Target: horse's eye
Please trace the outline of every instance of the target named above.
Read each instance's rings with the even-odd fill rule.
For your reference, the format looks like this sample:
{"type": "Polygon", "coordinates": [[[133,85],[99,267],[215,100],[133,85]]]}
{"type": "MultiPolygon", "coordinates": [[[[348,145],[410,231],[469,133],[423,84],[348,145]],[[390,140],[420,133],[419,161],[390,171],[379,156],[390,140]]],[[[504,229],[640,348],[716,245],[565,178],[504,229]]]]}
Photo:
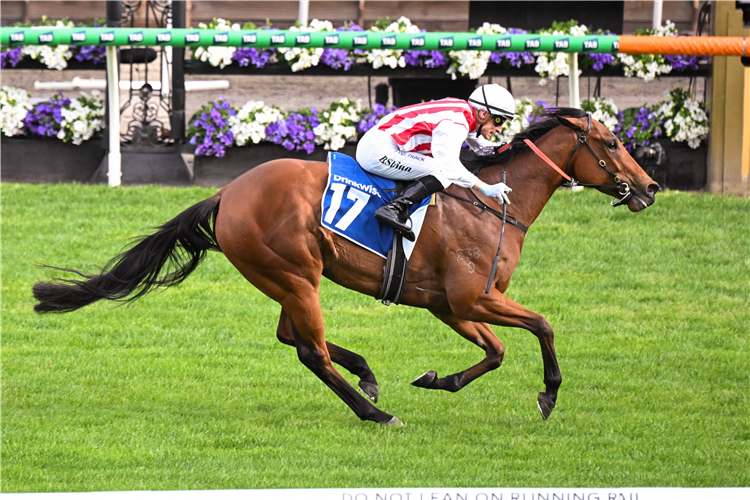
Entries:
{"type": "Polygon", "coordinates": [[[616,139],[612,139],[607,145],[608,148],[613,151],[617,149],[618,145],[617,141],[616,139]]]}

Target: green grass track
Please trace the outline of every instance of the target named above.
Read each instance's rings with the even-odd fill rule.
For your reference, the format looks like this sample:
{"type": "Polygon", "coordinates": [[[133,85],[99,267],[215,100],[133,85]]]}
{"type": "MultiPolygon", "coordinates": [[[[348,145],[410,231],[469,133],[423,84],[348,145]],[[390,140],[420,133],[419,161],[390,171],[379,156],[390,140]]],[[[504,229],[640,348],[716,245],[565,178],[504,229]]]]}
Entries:
{"type": "MultiPolygon", "coordinates": [[[[608,207],[608,197],[596,192],[558,192],[530,230],[508,296],[549,319],[554,331],[563,381],[557,407],[548,421],[540,419],[535,395],[544,387],[539,343],[528,331],[494,328],[506,347],[504,365],[455,394],[413,388],[408,381],[432,368],[443,376],[474,365],[484,354],[424,311],[402,306],[384,307],[377,301],[324,281],[321,292],[328,339],[365,356],[380,382],[379,407],[405,421],[405,428],[386,428],[360,420],[298,360],[295,351],[274,339],[279,307],[248,284],[220,253],[213,253],[185,283],[125,306],[101,302],[70,314],[40,316],[33,312],[32,284],[62,275],[38,263],[93,271],[121,251],[130,238],[146,233],[215,191],[211,189],[2,184],[1,460],[3,492],[356,487],[497,487],[750,486],[750,332],[750,200],[679,192],[659,193],[656,205],[638,214],[608,207]]],[[[484,252],[494,254],[496,241],[490,241],[484,252]]]]}

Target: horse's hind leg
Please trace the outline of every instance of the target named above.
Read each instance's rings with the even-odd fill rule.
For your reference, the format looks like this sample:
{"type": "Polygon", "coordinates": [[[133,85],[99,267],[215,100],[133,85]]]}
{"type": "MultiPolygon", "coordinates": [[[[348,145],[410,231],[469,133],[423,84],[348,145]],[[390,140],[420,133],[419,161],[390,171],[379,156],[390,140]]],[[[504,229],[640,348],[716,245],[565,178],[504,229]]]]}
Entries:
{"type": "MultiPolygon", "coordinates": [[[[341,366],[351,373],[360,378],[358,385],[364,394],[368,396],[373,402],[377,402],[379,390],[375,376],[368,365],[364,357],[353,352],[326,341],[326,345],[332,361],[341,366]]],[[[294,326],[286,312],[282,309],[277,330],[277,337],[280,342],[291,346],[296,347],[295,343],[294,326]]]]}
{"type": "Polygon", "coordinates": [[[477,364],[463,371],[439,379],[436,372],[432,370],[412,381],[412,385],[419,387],[431,389],[440,389],[455,392],[464,387],[477,378],[497,368],[501,365],[504,354],[504,347],[489,325],[459,319],[451,313],[443,311],[431,311],[434,315],[466,339],[484,349],[486,354],[484,359],[477,364]]]}
{"type": "Polygon", "coordinates": [[[306,286],[289,295],[281,301],[282,308],[286,311],[291,321],[294,325],[293,332],[299,360],[314,373],[350,407],[360,419],[373,421],[390,425],[402,425],[398,419],[378,409],[356,391],[341,375],[334,367],[324,337],[324,330],[322,313],[320,309],[319,300],[317,289],[310,289],[306,286]]]}

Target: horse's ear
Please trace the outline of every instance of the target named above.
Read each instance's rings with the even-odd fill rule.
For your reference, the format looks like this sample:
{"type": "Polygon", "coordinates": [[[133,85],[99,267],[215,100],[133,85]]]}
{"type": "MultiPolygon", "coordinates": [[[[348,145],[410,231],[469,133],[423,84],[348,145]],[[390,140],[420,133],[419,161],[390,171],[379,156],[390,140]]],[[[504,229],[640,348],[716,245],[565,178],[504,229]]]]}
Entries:
{"type": "Polygon", "coordinates": [[[555,118],[563,125],[573,130],[586,131],[588,124],[586,119],[582,118],[565,118],[558,116],[555,118]]]}

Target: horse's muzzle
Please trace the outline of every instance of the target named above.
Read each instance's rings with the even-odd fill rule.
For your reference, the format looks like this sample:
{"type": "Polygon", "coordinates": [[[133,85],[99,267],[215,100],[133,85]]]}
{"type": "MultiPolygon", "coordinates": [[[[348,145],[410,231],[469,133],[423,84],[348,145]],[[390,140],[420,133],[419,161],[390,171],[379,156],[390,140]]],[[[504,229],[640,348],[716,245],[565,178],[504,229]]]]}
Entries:
{"type": "Polygon", "coordinates": [[[638,212],[652,205],[655,201],[655,195],[661,188],[656,182],[650,181],[644,189],[639,186],[634,186],[631,188],[632,196],[627,205],[627,206],[631,212],[638,212]]]}

